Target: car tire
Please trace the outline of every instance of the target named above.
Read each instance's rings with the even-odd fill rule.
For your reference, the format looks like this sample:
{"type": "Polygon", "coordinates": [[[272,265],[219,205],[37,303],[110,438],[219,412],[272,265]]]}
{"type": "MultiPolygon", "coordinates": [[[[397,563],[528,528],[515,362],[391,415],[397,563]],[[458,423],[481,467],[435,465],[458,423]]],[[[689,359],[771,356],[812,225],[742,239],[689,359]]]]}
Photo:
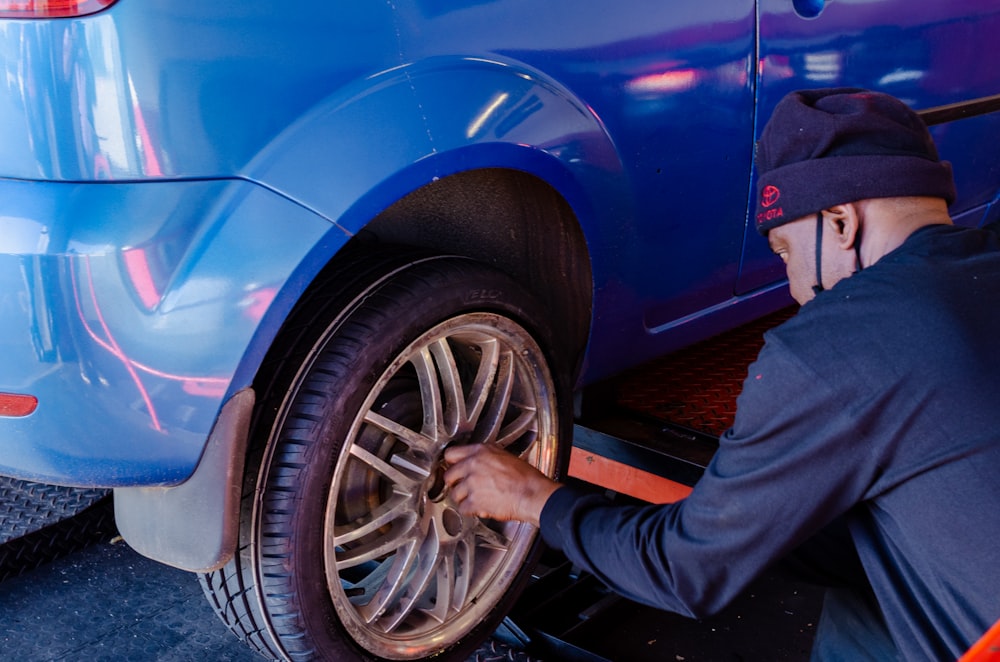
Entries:
{"type": "Polygon", "coordinates": [[[549,360],[552,335],[539,304],[506,274],[469,259],[390,252],[379,259],[367,254],[331,279],[338,287],[336,296],[318,295],[300,305],[281,335],[282,350],[269,360],[257,389],[262,394],[252,430],[242,504],[239,551],[223,569],[202,576],[203,589],[222,620],[242,639],[266,657],[293,660],[463,660],[494,631],[525,584],[541,544],[535,528],[525,523],[505,523],[460,515],[443,484],[443,450],[451,444],[496,443],[521,456],[548,475],[558,478],[567,463],[571,406],[567,387],[549,360]]]}

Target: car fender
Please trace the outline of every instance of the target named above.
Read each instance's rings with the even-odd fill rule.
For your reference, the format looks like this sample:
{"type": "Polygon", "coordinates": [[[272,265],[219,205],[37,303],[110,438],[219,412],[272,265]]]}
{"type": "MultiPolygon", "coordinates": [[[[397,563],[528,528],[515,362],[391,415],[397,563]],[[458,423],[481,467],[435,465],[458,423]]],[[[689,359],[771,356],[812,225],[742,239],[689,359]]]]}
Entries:
{"type": "MultiPolygon", "coordinates": [[[[590,244],[609,246],[611,255],[631,205],[623,164],[608,133],[598,117],[570,91],[540,73],[517,61],[471,57],[435,57],[389,70],[354,83],[333,94],[280,135],[247,166],[245,176],[275,190],[356,234],[376,215],[411,192],[448,175],[481,168],[508,168],[528,173],[550,184],[570,204],[590,244]]],[[[600,270],[600,256],[593,254],[595,272],[600,270]]]]}

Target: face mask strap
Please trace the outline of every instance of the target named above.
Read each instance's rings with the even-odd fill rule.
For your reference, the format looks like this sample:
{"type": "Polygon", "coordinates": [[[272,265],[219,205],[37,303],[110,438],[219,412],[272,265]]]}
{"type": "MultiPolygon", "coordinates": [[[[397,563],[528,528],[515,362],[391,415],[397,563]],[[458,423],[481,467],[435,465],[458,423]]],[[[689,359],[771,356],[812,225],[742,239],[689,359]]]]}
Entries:
{"type": "Polygon", "coordinates": [[[856,255],[856,259],[857,267],[856,271],[859,272],[864,268],[862,262],[860,250],[861,239],[862,233],[861,234],[862,227],[860,223],[856,233],[854,244],[855,251],[856,255]]]}
{"type": "Polygon", "coordinates": [[[816,231],[815,254],[816,285],[812,287],[814,294],[818,294],[825,289],[822,284],[821,260],[822,252],[823,226],[823,216],[822,211],[818,211],[816,218],[816,231]]]}

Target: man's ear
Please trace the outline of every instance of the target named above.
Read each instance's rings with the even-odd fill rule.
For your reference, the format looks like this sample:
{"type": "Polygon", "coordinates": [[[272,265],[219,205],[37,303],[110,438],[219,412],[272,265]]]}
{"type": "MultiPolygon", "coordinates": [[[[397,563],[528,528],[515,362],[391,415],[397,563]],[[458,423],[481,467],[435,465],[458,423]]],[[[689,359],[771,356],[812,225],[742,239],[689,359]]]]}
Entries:
{"type": "Polygon", "coordinates": [[[860,227],[860,213],[858,207],[853,202],[834,206],[824,210],[823,215],[827,227],[836,238],[838,247],[845,250],[853,250],[860,227]]]}

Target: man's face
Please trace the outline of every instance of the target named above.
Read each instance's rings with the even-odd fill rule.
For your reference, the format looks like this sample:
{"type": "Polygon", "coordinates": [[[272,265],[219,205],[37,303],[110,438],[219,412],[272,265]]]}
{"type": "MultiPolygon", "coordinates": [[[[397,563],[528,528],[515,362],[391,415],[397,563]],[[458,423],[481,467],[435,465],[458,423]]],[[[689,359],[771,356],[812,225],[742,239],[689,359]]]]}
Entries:
{"type": "Polygon", "coordinates": [[[801,306],[816,296],[812,287],[817,284],[815,259],[816,251],[816,224],[815,215],[810,215],[776,227],[768,233],[768,239],[771,250],[782,259],[785,265],[791,295],[801,306]]]}

